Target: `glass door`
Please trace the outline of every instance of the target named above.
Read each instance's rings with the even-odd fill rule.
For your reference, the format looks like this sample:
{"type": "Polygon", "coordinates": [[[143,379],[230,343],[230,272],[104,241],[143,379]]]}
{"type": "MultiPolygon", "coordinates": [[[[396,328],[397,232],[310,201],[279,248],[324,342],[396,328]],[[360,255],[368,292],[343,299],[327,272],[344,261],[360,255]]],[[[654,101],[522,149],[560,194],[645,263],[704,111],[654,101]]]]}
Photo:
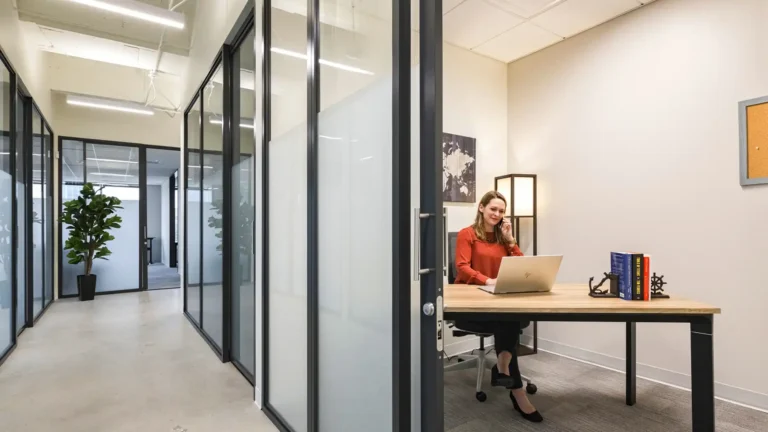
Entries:
{"type": "Polygon", "coordinates": [[[93,274],[97,275],[97,293],[110,292],[135,291],[140,288],[141,239],[140,222],[140,200],[142,199],[140,187],[140,170],[139,147],[98,144],[86,142],[84,158],[85,162],[85,181],[91,183],[103,194],[118,197],[121,201],[122,209],[118,209],[117,213],[122,219],[121,227],[109,232],[115,238],[106,245],[111,252],[108,260],[95,260],[92,269],[93,274]]]}
{"type": "Polygon", "coordinates": [[[145,215],[143,228],[145,255],[145,272],[144,289],[150,290],[179,288],[181,279],[178,269],[175,265],[175,231],[176,227],[175,216],[175,184],[176,174],[180,166],[179,150],[175,149],[164,150],[153,148],[146,148],[146,167],[144,174],[144,195],[146,202],[144,206],[145,215]]]}

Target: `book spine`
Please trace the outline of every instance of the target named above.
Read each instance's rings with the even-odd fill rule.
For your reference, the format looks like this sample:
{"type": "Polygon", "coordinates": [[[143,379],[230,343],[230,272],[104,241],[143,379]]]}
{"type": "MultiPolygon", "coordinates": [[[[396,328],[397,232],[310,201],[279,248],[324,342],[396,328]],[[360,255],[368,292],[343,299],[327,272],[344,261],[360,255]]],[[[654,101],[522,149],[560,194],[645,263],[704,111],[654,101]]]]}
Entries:
{"type": "Polygon", "coordinates": [[[644,278],[644,260],[642,254],[632,254],[631,258],[632,260],[632,300],[643,300],[644,298],[643,292],[644,278]]]}
{"type": "Polygon", "coordinates": [[[631,255],[622,252],[622,272],[620,278],[620,289],[624,294],[622,298],[626,300],[632,300],[632,266],[631,255]]]}
{"type": "Polygon", "coordinates": [[[649,284],[650,272],[650,256],[644,256],[644,275],[643,282],[644,280],[643,289],[644,287],[643,293],[645,302],[650,300],[650,288],[649,284]]]}
{"type": "Polygon", "coordinates": [[[628,278],[624,278],[627,274],[627,263],[625,254],[617,252],[611,252],[611,273],[618,275],[618,293],[620,298],[627,300],[631,300],[631,290],[628,289],[628,278]]]}

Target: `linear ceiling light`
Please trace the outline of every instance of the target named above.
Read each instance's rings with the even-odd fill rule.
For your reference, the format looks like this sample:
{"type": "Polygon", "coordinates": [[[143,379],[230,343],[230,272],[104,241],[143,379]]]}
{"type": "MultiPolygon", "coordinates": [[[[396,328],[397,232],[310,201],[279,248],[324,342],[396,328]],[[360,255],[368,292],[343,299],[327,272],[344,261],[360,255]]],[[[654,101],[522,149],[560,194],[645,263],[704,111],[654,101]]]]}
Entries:
{"type": "Polygon", "coordinates": [[[101,172],[90,172],[92,173],[88,173],[88,175],[98,175],[103,176],[122,177],[135,177],[134,175],[128,174],[107,173],[101,172]]]}
{"type": "Polygon", "coordinates": [[[138,164],[138,161],[122,160],[113,159],[97,158],[86,158],[86,160],[94,161],[107,162],[125,163],[134,164],[138,164]]]}
{"type": "MultiPolygon", "coordinates": [[[[246,123],[242,119],[239,127],[249,129],[254,129],[255,127],[254,125],[246,123]]],[[[219,125],[223,125],[223,121],[221,119],[213,118],[212,118],[208,121],[212,124],[219,125]]]]}
{"type": "MultiPolygon", "coordinates": [[[[356,73],[367,75],[374,75],[373,72],[351,66],[329,61],[320,58],[319,63],[323,65],[351,72],[356,73]]],[[[306,54],[304,54],[280,48],[272,47],[271,52],[284,55],[291,57],[302,59],[307,59],[306,54]]]]}
{"type": "Polygon", "coordinates": [[[181,13],[154,6],[134,0],[69,0],[69,1],[87,6],[155,23],[182,30],[185,26],[184,15],[181,13]]]}
{"type": "Polygon", "coordinates": [[[150,108],[145,107],[141,105],[127,102],[116,101],[82,96],[67,95],[67,103],[71,105],[109,110],[146,115],[154,115],[154,111],[150,108]]]}

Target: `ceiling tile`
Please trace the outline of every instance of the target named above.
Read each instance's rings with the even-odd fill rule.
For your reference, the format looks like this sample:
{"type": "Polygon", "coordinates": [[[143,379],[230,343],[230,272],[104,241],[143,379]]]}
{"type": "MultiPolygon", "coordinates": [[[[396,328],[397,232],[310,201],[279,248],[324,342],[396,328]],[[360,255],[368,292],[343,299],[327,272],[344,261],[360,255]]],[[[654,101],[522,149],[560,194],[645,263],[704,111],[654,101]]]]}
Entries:
{"type": "Polygon", "coordinates": [[[516,26],[524,21],[521,17],[503,11],[482,0],[467,0],[444,16],[443,23],[443,40],[467,49],[471,49],[516,26]]]}
{"type": "Polygon", "coordinates": [[[534,23],[561,36],[569,37],[605,22],[633,9],[640,7],[639,1],[634,0],[568,0],[532,19],[534,23]]]}
{"type": "Polygon", "coordinates": [[[501,9],[521,16],[525,18],[529,18],[535,15],[551,6],[566,0],[487,0],[488,2],[501,9]]]}
{"type": "Polygon", "coordinates": [[[474,51],[504,62],[509,62],[517,59],[556,43],[563,39],[533,24],[527,22],[489,41],[474,49],[474,51]]]}

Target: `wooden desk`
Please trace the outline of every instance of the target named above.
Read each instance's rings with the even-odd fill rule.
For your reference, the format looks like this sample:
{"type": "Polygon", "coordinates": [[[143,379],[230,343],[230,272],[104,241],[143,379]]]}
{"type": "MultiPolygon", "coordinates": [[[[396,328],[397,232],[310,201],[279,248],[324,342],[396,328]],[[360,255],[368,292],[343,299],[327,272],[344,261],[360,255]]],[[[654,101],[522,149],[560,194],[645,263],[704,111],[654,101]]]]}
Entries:
{"type": "Polygon", "coordinates": [[[675,296],[670,299],[659,299],[648,301],[629,301],[618,299],[593,298],[588,296],[589,289],[586,284],[556,284],[551,293],[531,293],[500,295],[490,294],[473,285],[447,285],[444,290],[444,319],[532,321],[626,322],[626,403],[633,406],[636,401],[636,322],[689,323],[691,331],[692,430],[697,432],[715,431],[713,348],[713,315],[721,313],[720,309],[709,305],[675,296]]]}

